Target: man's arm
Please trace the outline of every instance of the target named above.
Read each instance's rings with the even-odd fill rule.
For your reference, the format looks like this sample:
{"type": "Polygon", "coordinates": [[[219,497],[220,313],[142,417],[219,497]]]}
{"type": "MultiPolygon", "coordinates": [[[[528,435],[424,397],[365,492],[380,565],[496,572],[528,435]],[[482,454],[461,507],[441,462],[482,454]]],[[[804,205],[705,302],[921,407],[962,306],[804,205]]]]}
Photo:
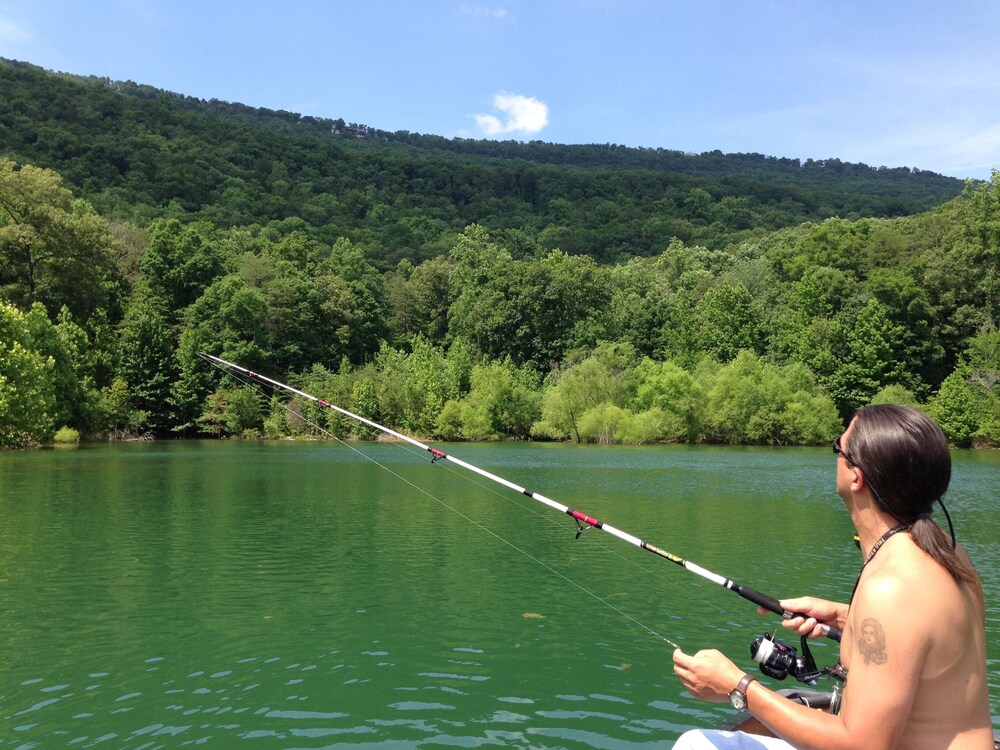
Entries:
{"type": "Polygon", "coordinates": [[[927,631],[922,622],[913,622],[914,604],[911,591],[904,592],[905,584],[900,578],[875,575],[858,592],[849,617],[848,640],[841,645],[842,660],[850,668],[839,715],[823,714],[804,724],[799,711],[792,713],[776,694],[762,694],[754,704],[754,694],[761,691],[748,692],[748,706],[753,714],[771,729],[797,747],[836,750],[889,750],[896,747],[909,719],[927,647],[927,631]]]}
{"type": "MultiPolygon", "coordinates": [[[[906,621],[904,613],[912,611],[912,602],[903,601],[901,582],[873,578],[855,600],[851,614],[851,641],[842,643],[842,654],[849,654],[850,672],[840,713],[833,715],[799,705],[770,690],[759,682],[752,682],[747,691],[747,709],[778,736],[804,750],[889,750],[895,746],[906,725],[913,701],[925,650],[921,643],[923,629],[906,621]],[[867,622],[866,640],[862,642],[862,626],[867,622]]],[[[679,650],[674,652],[675,670],[690,693],[705,700],[723,701],[745,673],[718,651],[703,651],[690,657],[679,650]]]]}

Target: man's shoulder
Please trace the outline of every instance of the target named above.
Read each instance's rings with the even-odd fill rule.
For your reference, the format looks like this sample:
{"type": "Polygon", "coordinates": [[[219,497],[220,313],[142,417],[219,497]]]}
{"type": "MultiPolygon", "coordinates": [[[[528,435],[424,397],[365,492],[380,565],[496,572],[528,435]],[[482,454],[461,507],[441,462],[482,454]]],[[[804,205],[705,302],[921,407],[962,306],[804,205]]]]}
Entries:
{"type": "Polygon", "coordinates": [[[864,577],[859,586],[852,607],[853,613],[863,618],[876,617],[887,627],[893,622],[902,622],[914,636],[919,629],[918,622],[942,621],[941,613],[960,608],[961,591],[956,582],[943,567],[919,549],[903,547],[864,577]]]}

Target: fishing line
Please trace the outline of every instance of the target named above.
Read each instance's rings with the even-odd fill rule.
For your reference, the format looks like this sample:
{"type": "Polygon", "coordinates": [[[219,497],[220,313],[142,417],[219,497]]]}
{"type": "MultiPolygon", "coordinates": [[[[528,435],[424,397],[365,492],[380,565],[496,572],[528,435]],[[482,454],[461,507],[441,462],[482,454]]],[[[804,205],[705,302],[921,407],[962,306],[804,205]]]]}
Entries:
{"type": "MultiPolygon", "coordinates": [[[[522,510],[531,513],[550,527],[564,532],[566,527],[551,515],[540,511],[530,505],[519,502],[517,498],[501,492],[466,472],[462,472],[446,463],[440,467],[453,476],[522,510]]],[[[590,535],[583,535],[594,545],[607,554],[611,555],[655,580],[658,586],[665,586],[666,582],[662,575],[634,557],[625,555],[605,542],[601,537],[590,535]]],[[[259,382],[227,369],[213,362],[213,365],[238,382],[252,389],[266,399],[268,396],[259,382]]],[[[287,412],[294,414],[315,429],[359,453],[356,449],[301,413],[292,411],[290,402],[285,402],[284,407],[287,412]]],[[[728,617],[731,612],[711,599],[706,591],[695,589],[685,594],[693,593],[696,598],[722,615],[728,617]]],[[[392,441],[394,446],[412,456],[421,458],[422,452],[404,442],[392,441]]],[[[366,455],[367,459],[375,461],[366,455]]]]}
{"type": "MultiPolygon", "coordinates": [[[[502,493],[465,472],[460,472],[446,463],[442,468],[456,477],[525,511],[534,515],[546,524],[561,532],[565,532],[565,526],[550,514],[546,514],[526,504],[520,503],[517,499],[502,493]]],[[[611,555],[651,577],[661,586],[665,585],[665,579],[656,571],[636,559],[625,555],[604,542],[602,538],[591,535],[585,535],[581,538],[588,540],[590,544],[595,545],[606,554],[611,555]]],[[[696,589],[693,594],[701,601],[725,616],[729,616],[729,611],[708,598],[707,594],[700,589],[696,589]]],[[[398,448],[411,455],[420,457],[420,453],[414,448],[403,443],[393,442],[398,448]]]]}
{"type": "MultiPolygon", "coordinates": [[[[300,390],[205,352],[198,352],[198,356],[210,362],[225,366],[228,370],[242,373],[256,381],[283,389],[412,445],[431,454],[433,463],[445,459],[453,464],[508,488],[572,517],[577,527],[577,538],[589,529],[596,528],[640,548],[676,564],[692,573],[734,592],[743,598],[787,619],[805,615],[785,610],[779,600],[716,573],[580,511],[569,507],[459,458],[427,445],[418,440],[300,390]]],[[[838,642],[841,637],[840,629],[825,624],[822,628],[823,634],[838,642]]]]}
{"type": "MultiPolygon", "coordinates": [[[[573,586],[654,636],[675,648],[681,648],[673,641],[638,619],[624,611],[594,592],[551,566],[470,516],[421,487],[370,455],[351,445],[303,414],[297,414],[303,421],[412,488],[418,492],[433,500],[473,525],[547,570],[567,583],[573,586]]],[[[247,380],[226,370],[228,375],[259,393],[267,399],[267,395],[255,381],[247,380]]],[[[519,503],[513,503],[519,507],[530,511],[550,522],[553,520],[519,503]]],[[[472,480],[448,467],[449,472],[466,480],[472,480]]],[[[502,497],[499,493],[474,481],[472,483],[502,497]]],[[[411,453],[404,445],[396,445],[411,453]]],[[[285,408],[291,413],[290,406],[286,403],[285,408]]]]}

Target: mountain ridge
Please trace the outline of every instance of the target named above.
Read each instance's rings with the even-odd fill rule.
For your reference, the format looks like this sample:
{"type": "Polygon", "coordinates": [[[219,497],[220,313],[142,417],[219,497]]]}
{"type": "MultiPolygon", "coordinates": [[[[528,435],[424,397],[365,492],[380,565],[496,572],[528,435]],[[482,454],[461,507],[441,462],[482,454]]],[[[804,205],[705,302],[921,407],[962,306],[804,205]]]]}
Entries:
{"type": "Polygon", "coordinates": [[[715,248],[737,245],[766,231],[833,217],[850,219],[895,217],[923,212],[958,196],[966,184],[961,180],[907,167],[872,167],[831,158],[820,161],[714,151],[694,155],[675,150],[626,147],[611,143],[578,145],[465,139],[379,129],[355,123],[216,100],[204,100],[138,83],[47,71],[30,63],[0,59],[0,152],[18,161],[54,169],[101,213],[144,224],[156,218],[204,219],[218,226],[296,223],[315,238],[330,242],[340,235],[365,244],[374,258],[390,264],[404,258],[417,262],[440,253],[441,238],[476,222],[496,231],[524,230],[536,236],[547,232],[546,244],[607,262],[657,253],[674,238],[715,248]]]}

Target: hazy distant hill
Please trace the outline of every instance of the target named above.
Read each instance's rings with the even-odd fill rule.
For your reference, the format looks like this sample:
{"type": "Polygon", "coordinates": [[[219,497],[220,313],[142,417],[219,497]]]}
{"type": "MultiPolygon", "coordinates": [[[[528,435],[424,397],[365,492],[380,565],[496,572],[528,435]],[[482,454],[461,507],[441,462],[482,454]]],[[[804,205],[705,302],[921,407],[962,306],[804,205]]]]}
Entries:
{"type": "Polygon", "coordinates": [[[674,238],[718,248],[783,227],[834,216],[849,218],[898,216],[921,212],[959,195],[964,182],[925,171],[851,164],[834,159],[803,162],[754,154],[689,154],[663,149],[634,149],[611,144],[575,145],[458,139],[404,132],[391,133],[358,124],[181,95],[134,83],[53,73],[27,63],[0,60],[0,153],[17,161],[54,168],[103,214],[123,216],[141,224],[160,216],[207,219],[220,227],[270,223],[282,232],[298,228],[326,242],[343,235],[363,244],[373,258],[388,264],[405,257],[417,261],[440,254],[448,239],[472,222],[512,233],[512,246],[556,248],[606,261],[657,253],[674,238]]]}

